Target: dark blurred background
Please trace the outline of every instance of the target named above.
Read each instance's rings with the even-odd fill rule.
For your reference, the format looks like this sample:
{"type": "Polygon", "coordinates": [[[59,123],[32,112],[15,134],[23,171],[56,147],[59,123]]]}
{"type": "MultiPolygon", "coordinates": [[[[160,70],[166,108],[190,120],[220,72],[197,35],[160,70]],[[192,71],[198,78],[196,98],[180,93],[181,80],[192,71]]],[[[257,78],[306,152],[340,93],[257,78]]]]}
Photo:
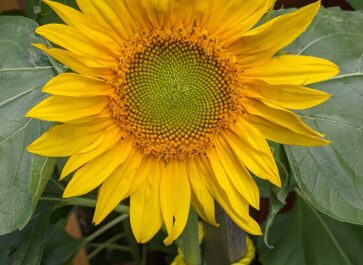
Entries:
{"type": "MultiPolygon", "coordinates": [[[[13,9],[22,10],[24,7],[24,2],[27,0],[0,0],[0,12],[4,11],[15,10],[13,9]]],[[[276,4],[276,8],[278,9],[282,7],[298,7],[303,6],[309,3],[315,2],[317,0],[278,0],[276,4]]],[[[352,7],[344,0],[322,0],[323,5],[326,7],[338,6],[345,10],[352,10],[352,7]]]]}
{"type": "MultiPolygon", "coordinates": [[[[300,7],[310,3],[316,2],[316,0],[278,0],[275,8],[288,7],[300,7]]],[[[352,10],[352,7],[344,0],[321,0],[322,4],[326,7],[331,7],[338,6],[342,8],[344,10],[352,10]]]]}

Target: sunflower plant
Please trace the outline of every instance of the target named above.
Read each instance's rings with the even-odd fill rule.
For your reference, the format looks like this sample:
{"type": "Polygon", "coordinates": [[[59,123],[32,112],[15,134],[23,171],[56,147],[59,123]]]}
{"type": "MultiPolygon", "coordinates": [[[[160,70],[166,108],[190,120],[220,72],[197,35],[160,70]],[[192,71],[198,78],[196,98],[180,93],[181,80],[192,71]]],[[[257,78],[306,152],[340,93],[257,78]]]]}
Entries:
{"type": "MultiPolygon", "coordinates": [[[[323,8],[319,0],[299,8],[282,9],[272,0],[26,0],[20,16],[0,15],[0,190],[0,264],[81,264],[220,265],[239,264],[354,265],[363,264],[361,252],[363,245],[363,136],[363,11],[343,11],[338,8],[323,8]],[[67,233],[71,228],[78,228],[79,232],[67,233]]],[[[361,5],[353,0],[350,7],[359,9],[361,5]]]]}

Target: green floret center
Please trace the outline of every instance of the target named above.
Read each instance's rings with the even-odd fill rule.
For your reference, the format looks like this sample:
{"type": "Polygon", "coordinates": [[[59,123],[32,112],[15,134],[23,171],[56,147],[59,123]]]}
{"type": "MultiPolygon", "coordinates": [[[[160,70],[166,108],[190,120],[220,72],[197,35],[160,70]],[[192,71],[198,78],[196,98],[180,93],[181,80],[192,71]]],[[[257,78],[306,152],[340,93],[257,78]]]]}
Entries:
{"type": "Polygon", "coordinates": [[[124,81],[118,89],[118,104],[123,106],[123,111],[116,115],[116,119],[130,134],[134,135],[137,142],[141,149],[149,149],[145,152],[159,153],[170,152],[174,153],[183,152],[198,152],[208,145],[212,137],[220,128],[225,126],[226,118],[233,107],[231,92],[231,82],[228,69],[224,61],[219,60],[218,56],[207,52],[202,48],[194,43],[180,40],[155,42],[149,45],[143,50],[135,53],[125,73],[124,81]]]}
{"type": "Polygon", "coordinates": [[[224,108],[224,103],[228,97],[228,91],[224,89],[227,83],[223,72],[214,58],[205,54],[197,47],[191,47],[186,43],[178,43],[174,42],[155,45],[150,47],[143,53],[136,54],[131,70],[126,77],[127,83],[126,90],[128,96],[127,101],[130,107],[130,116],[138,124],[146,126],[151,134],[155,133],[164,135],[171,139],[183,137],[188,138],[191,133],[202,133],[214,126],[224,108]]]}

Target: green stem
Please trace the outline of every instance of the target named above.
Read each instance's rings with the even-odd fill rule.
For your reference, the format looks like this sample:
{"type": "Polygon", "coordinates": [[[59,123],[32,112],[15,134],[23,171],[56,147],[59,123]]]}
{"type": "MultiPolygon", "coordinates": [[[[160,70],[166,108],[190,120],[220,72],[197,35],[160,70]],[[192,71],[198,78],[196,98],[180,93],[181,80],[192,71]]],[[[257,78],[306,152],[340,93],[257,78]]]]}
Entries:
{"type": "MultiPolygon", "coordinates": [[[[40,200],[45,201],[59,202],[64,205],[74,205],[88,207],[94,208],[96,205],[96,200],[94,199],[84,198],[78,197],[66,199],[53,197],[41,197],[40,200]]],[[[124,213],[128,214],[129,212],[129,207],[122,205],[118,205],[114,210],[115,212],[123,214],[124,213]]]]}
{"type": "Polygon", "coordinates": [[[128,216],[128,214],[123,214],[109,222],[93,233],[85,238],[85,242],[88,243],[92,241],[99,236],[117,224],[125,220],[128,216]]]}
{"type": "MultiPolygon", "coordinates": [[[[121,233],[114,236],[108,240],[102,243],[98,244],[91,244],[87,245],[90,247],[94,246],[95,248],[88,256],[88,258],[89,260],[93,258],[99,253],[103,250],[114,244],[112,244],[124,236],[126,235],[123,233],[121,233]]],[[[129,248],[128,250],[130,250],[129,248]]]]}
{"type": "Polygon", "coordinates": [[[146,265],[147,261],[147,245],[143,244],[145,245],[142,245],[142,258],[141,265],[146,265]]]}

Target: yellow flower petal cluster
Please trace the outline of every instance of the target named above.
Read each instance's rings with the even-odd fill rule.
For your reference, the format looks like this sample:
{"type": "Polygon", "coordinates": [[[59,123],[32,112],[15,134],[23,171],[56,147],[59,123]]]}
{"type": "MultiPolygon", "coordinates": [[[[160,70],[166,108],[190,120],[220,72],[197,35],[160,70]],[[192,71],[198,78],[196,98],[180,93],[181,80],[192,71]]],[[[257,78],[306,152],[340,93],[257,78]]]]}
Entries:
{"type": "Polygon", "coordinates": [[[36,32],[61,48],[49,48],[37,43],[37,47],[72,70],[57,76],[46,84],[42,91],[51,95],[28,112],[26,116],[57,123],[27,148],[31,153],[53,157],[69,157],[61,175],[61,179],[73,173],[63,197],[80,196],[98,188],[98,194],[94,220],[97,225],[123,200],[130,198],[130,215],[132,230],[138,242],[148,242],[164,223],[168,234],[165,243],[170,244],[181,234],[186,224],[191,205],[205,221],[215,225],[214,206],[215,200],[239,227],[252,234],[262,234],[259,225],[249,216],[249,206],[259,209],[259,191],[252,174],[279,186],[280,180],[276,164],[266,139],[285,144],[309,146],[325,145],[329,143],[322,135],[309,127],[289,109],[304,109],[320,104],[329,98],[329,94],[306,87],[311,83],[323,81],[337,74],[338,67],[325,59],[298,55],[277,55],[278,51],[290,43],[308,27],[319,8],[320,1],[293,12],[273,19],[259,26],[253,27],[269,9],[274,1],[268,0],[77,0],[80,11],[50,0],[44,0],[66,24],[50,24],[39,27],[36,32]]]}

